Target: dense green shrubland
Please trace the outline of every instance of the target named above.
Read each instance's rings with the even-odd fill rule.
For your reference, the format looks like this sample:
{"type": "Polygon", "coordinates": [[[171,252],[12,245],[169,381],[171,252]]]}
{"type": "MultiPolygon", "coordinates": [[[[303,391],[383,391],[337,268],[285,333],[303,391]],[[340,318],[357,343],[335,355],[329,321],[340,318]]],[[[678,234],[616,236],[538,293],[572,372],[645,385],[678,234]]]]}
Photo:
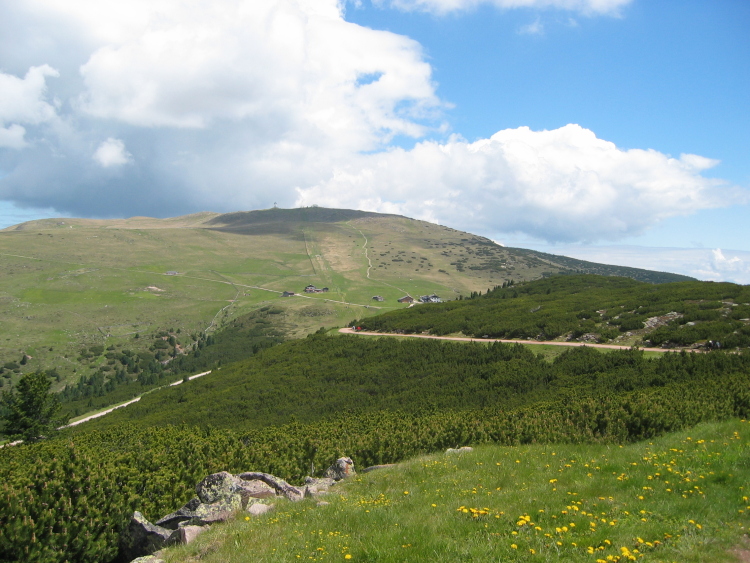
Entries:
{"type": "Polygon", "coordinates": [[[643,337],[655,345],[672,344],[685,346],[709,339],[722,341],[729,348],[750,347],[750,287],[727,283],[699,282],[682,282],[653,285],[631,279],[588,275],[557,276],[521,284],[499,287],[470,299],[408,308],[365,319],[356,323],[366,329],[387,332],[417,333],[426,331],[438,335],[458,333],[476,337],[553,339],[568,334],[575,338],[587,333],[597,334],[602,341],[613,338],[620,333],[643,329],[646,319],[675,312],[683,316],[643,337]]]}
{"type": "Polygon", "coordinates": [[[287,423],[293,415],[300,422],[312,422],[341,410],[356,409],[359,413],[382,410],[466,409],[490,406],[508,408],[574,394],[632,390],[700,377],[715,378],[750,370],[750,357],[737,355],[693,354],[683,356],[671,354],[651,360],[635,349],[602,354],[591,348],[570,348],[550,363],[522,345],[459,343],[420,339],[329,337],[317,334],[302,340],[289,342],[264,351],[256,357],[224,367],[208,376],[145,397],[138,403],[87,424],[99,428],[126,422],[132,425],[161,425],[175,423],[210,425],[242,430],[287,423]]]}
{"type": "Polygon", "coordinates": [[[397,461],[419,454],[462,445],[491,442],[508,445],[539,443],[619,443],[647,438],[705,421],[750,415],[750,357],[738,354],[667,354],[652,361],[633,349],[605,354],[586,348],[569,350],[549,364],[520,346],[496,344],[485,346],[409,340],[341,338],[318,335],[265,350],[253,359],[220,370],[221,377],[205,377],[162,393],[149,399],[139,417],[116,424],[65,431],[59,438],[38,444],[0,449],[0,561],[109,561],[115,557],[117,533],[134,509],[154,520],[190,499],[195,483],[208,473],[223,470],[237,472],[251,469],[273,473],[294,482],[302,479],[314,466],[318,472],[343,453],[352,456],[360,467],[397,461]],[[266,426],[276,421],[288,421],[282,426],[266,426]]]}

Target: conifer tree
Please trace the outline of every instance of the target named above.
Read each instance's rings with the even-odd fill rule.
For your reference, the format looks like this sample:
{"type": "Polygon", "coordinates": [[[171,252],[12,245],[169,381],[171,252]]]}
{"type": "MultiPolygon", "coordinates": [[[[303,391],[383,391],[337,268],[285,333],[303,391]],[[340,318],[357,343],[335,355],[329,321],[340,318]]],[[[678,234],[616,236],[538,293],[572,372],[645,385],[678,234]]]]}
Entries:
{"type": "Polygon", "coordinates": [[[45,372],[35,372],[24,375],[19,381],[15,388],[2,394],[2,417],[5,421],[5,434],[12,438],[19,438],[29,442],[37,440],[65,422],[58,415],[60,408],[59,400],[55,395],[50,393],[51,381],[45,372]]]}

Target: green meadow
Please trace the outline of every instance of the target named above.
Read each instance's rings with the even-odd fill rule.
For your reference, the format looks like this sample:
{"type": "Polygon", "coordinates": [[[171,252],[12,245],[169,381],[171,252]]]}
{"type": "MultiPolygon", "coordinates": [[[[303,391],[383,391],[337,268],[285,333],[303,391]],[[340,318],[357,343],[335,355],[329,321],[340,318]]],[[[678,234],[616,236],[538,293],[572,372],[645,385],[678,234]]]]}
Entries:
{"type": "Polygon", "coordinates": [[[537,445],[510,447],[481,446],[468,453],[423,455],[392,467],[369,472],[334,487],[320,507],[313,498],[296,504],[277,499],[275,511],[254,519],[239,514],[231,523],[212,527],[189,546],[167,549],[161,556],[168,562],[247,563],[279,561],[361,561],[374,562],[421,561],[585,561],[596,563],[611,561],[715,562],[736,560],[740,549],[749,554],[745,541],[750,523],[750,425],[747,420],[705,424],[653,440],[626,445],[537,445]]]}

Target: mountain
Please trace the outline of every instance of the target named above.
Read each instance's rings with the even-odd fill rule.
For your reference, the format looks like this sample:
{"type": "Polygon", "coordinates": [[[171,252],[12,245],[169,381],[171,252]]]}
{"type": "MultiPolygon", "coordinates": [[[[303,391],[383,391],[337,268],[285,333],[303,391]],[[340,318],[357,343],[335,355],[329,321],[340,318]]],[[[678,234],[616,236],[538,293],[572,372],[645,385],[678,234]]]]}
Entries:
{"type": "Polygon", "coordinates": [[[293,209],[271,209],[223,214],[206,212],[166,219],[142,217],[106,220],[76,219],[47,219],[23,223],[0,231],[0,310],[4,338],[0,338],[0,382],[7,386],[27,370],[56,368],[60,387],[96,372],[110,378],[122,354],[131,358],[140,354],[144,362],[170,360],[164,354],[178,355],[233,319],[268,306],[275,314],[268,316],[287,337],[300,337],[321,327],[342,326],[355,319],[402,307],[397,298],[435,293],[448,301],[499,285],[570,273],[603,273],[652,282],[689,280],[684,276],[597,264],[528,250],[503,247],[486,238],[406,217],[352,210],[313,207],[293,209]],[[303,293],[308,284],[328,292],[303,293]],[[296,293],[290,298],[282,297],[284,291],[296,293]]]}

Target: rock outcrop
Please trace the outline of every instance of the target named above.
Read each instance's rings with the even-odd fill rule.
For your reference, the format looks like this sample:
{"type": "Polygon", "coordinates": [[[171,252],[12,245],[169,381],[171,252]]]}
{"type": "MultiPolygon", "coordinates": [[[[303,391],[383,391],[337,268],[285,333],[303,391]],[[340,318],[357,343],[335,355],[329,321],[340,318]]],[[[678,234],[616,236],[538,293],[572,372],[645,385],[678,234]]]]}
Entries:
{"type": "Polygon", "coordinates": [[[328,478],[332,478],[337,481],[346,478],[356,475],[354,468],[354,464],[351,458],[347,457],[343,457],[336,460],[334,464],[326,470],[324,476],[328,478]]]}
{"type": "MultiPolygon", "coordinates": [[[[351,458],[341,457],[325,473],[323,478],[307,478],[304,485],[296,487],[273,475],[259,472],[246,472],[235,475],[225,471],[209,475],[196,485],[196,496],[179,509],[163,517],[153,525],[139,512],[135,512],[121,538],[120,547],[120,560],[135,563],[157,563],[161,560],[150,555],[169,545],[191,543],[207,526],[225,521],[238,512],[244,511],[250,516],[259,516],[272,510],[276,506],[263,500],[272,498],[283,497],[295,502],[325,494],[336,482],[356,474],[351,458]]],[[[328,503],[319,503],[323,506],[328,503]]]]}

